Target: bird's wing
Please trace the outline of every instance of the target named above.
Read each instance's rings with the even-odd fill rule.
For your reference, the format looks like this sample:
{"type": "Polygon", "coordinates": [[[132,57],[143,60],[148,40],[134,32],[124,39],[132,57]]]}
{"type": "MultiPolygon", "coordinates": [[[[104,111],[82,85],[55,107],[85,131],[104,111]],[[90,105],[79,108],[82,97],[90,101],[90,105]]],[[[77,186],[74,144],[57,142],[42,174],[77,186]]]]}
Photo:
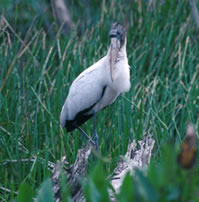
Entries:
{"type": "Polygon", "coordinates": [[[66,99],[64,106],[63,105],[61,116],[64,116],[65,121],[68,120],[73,120],[78,113],[91,108],[100,100],[103,94],[106,84],[103,79],[103,68],[93,68],[88,71],[87,70],[78,76],[77,78],[72,84],[70,88],[68,96],[66,99]]]}

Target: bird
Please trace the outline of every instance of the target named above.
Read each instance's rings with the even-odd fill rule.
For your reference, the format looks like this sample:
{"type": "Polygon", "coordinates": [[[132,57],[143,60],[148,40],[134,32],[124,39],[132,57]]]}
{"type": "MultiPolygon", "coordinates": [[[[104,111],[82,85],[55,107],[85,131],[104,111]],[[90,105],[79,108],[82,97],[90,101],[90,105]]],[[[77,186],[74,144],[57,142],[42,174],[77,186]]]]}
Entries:
{"type": "Polygon", "coordinates": [[[98,135],[96,129],[96,115],[97,113],[113,103],[120,94],[129,91],[131,85],[130,82],[130,67],[128,61],[126,49],[127,39],[127,34],[126,30],[120,23],[116,22],[117,23],[113,23],[109,32],[110,44],[106,55],[82,72],[72,83],[69,89],[69,92],[66,98],[60,114],[60,123],[63,128],[66,128],[67,132],[70,132],[77,128],[80,132],[83,135],[94,144],[98,151],[98,135]],[[93,140],[89,137],[87,133],[80,127],[83,123],[90,119],[93,116],[93,140]]]}

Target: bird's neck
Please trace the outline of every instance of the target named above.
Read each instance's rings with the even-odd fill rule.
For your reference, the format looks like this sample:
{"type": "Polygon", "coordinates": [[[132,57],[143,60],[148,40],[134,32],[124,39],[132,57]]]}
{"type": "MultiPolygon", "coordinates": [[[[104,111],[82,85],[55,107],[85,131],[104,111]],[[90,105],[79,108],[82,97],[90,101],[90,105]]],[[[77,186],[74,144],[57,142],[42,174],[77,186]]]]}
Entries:
{"type": "Polygon", "coordinates": [[[124,44],[122,48],[120,50],[117,57],[117,60],[123,59],[127,57],[126,48],[126,44],[124,44]]]}

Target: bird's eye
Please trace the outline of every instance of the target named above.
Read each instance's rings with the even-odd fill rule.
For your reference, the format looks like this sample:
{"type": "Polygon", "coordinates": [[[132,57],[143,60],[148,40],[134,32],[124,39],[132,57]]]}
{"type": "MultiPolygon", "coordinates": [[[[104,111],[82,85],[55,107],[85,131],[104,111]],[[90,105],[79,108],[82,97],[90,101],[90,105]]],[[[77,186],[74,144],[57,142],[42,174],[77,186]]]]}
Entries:
{"type": "Polygon", "coordinates": [[[117,32],[117,36],[121,36],[121,34],[118,30],[117,32]]]}
{"type": "Polygon", "coordinates": [[[118,40],[121,40],[122,38],[122,36],[121,32],[117,31],[117,36],[118,40]]]}

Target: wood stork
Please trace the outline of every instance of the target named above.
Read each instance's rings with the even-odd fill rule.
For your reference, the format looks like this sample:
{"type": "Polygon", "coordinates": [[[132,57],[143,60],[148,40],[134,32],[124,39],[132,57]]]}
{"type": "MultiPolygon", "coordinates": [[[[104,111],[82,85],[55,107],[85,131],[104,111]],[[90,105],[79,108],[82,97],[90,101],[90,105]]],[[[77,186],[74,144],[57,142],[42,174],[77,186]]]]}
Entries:
{"type": "Polygon", "coordinates": [[[94,127],[93,134],[94,142],[93,142],[98,150],[98,136],[96,130],[96,113],[113,103],[116,99],[121,93],[129,91],[130,87],[130,72],[129,68],[127,55],[126,50],[126,45],[127,41],[126,32],[123,26],[118,23],[114,23],[111,28],[109,35],[111,42],[110,46],[108,50],[107,55],[81,73],[73,82],[69,90],[69,92],[61,111],[60,120],[61,126],[66,128],[68,133],[76,128],[87,138],[91,140],[87,134],[80,128],[81,125],[93,116],[94,122],[94,127]]]}

